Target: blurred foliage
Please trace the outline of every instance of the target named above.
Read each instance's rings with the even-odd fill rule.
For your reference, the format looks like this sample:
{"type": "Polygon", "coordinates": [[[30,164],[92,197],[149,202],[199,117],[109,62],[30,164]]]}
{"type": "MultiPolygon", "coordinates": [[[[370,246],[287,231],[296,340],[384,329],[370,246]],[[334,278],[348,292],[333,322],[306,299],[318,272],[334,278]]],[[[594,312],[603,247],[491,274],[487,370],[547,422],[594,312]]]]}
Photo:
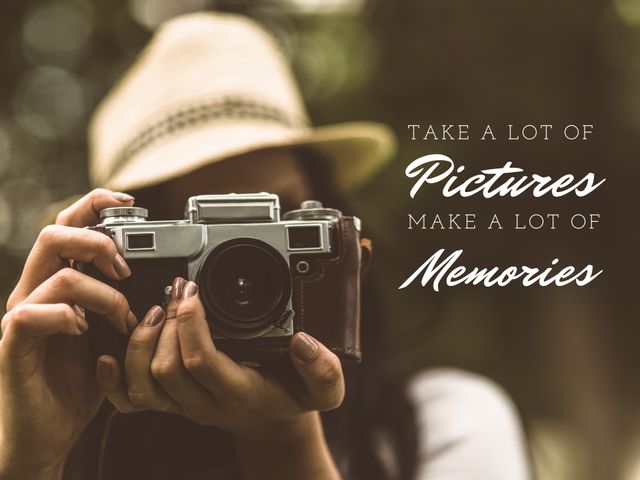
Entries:
{"type": "Polygon", "coordinates": [[[276,34],[295,69],[316,124],[361,119],[387,121],[397,132],[401,143],[397,160],[351,199],[377,237],[375,270],[386,297],[397,371],[407,373],[429,365],[456,365],[486,374],[508,389],[533,430],[536,460],[543,478],[630,478],[638,442],[640,385],[637,380],[638,350],[637,237],[634,207],[638,204],[629,180],[637,178],[640,122],[640,5],[637,0],[487,1],[386,0],[321,2],[308,0],[234,2],[186,1],[29,0],[5,2],[0,7],[0,252],[0,296],[6,300],[36,233],[32,228],[45,205],[87,189],[85,127],[94,107],[148,39],[152,27],[179,13],[209,8],[246,13],[261,21],[276,34]],[[444,199],[433,189],[410,201],[403,167],[419,155],[444,152],[471,171],[512,161],[528,170],[553,175],[593,171],[608,178],[604,189],[586,198],[545,201],[522,198],[510,200],[444,199]],[[587,288],[454,288],[435,294],[429,289],[396,290],[402,278],[439,248],[463,248],[465,265],[547,265],[554,256],[571,265],[593,263],[605,269],[605,275],[587,288]],[[595,231],[475,232],[406,231],[406,213],[476,212],[481,219],[489,214],[601,212],[601,227],[595,231]],[[551,142],[410,142],[406,124],[466,123],[476,132],[485,125],[594,123],[596,133],[586,143],[551,142]]]}

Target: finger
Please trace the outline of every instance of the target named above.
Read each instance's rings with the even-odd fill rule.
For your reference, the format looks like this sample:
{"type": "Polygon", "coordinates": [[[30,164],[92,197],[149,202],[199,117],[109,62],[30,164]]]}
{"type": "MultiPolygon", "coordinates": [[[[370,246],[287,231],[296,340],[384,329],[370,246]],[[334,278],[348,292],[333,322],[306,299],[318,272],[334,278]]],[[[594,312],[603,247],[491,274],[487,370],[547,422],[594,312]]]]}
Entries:
{"type": "Polygon", "coordinates": [[[193,412],[201,410],[202,406],[209,405],[212,401],[212,396],[198,383],[191,376],[186,370],[182,361],[176,323],[176,317],[177,305],[186,283],[183,278],[176,278],[172,287],[171,298],[166,310],[166,317],[151,365],[152,375],[166,393],[186,412],[193,412]]]}
{"type": "Polygon", "coordinates": [[[203,386],[218,398],[228,399],[241,395],[248,391],[247,378],[240,366],[223,353],[216,350],[203,306],[197,294],[197,285],[193,282],[188,282],[183,291],[183,298],[177,303],[176,321],[182,362],[187,371],[203,386]]]}
{"type": "Polygon", "coordinates": [[[61,304],[30,304],[20,305],[7,313],[2,319],[1,323],[2,333],[2,342],[9,356],[28,354],[39,340],[47,336],[58,334],[80,335],[88,329],[87,322],[68,305],[63,303],[61,304]]]}
{"type": "Polygon", "coordinates": [[[49,278],[35,289],[22,303],[62,303],[75,304],[105,317],[122,333],[127,335],[134,330],[138,323],[136,318],[123,294],[108,285],[71,268],[64,268],[49,278]]]}
{"type": "Polygon", "coordinates": [[[165,317],[165,311],[160,306],[154,306],[148,312],[143,320],[135,330],[130,337],[125,358],[125,369],[128,397],[133,404],[159,411],[173,411],[178,408],[175,403],[158,385],[151,373],[151,363],[159,336],[161,332],[165,317]]]}
{"type": "Polygon", "coordinates": [[[144,410],[145,408],[132,403],[128,397],[125,386],[123,382],[118,364],[115,358],[107,355],[103,355],[98,358],[96,370],[97,383],[109,400],[120,413],[131,413],[144,410]]]}
{"type": "Polygon", "coordinates": [[[121,280],[131,275],[131,271],[125,261],[119,253],[114,242],[108,236],[95,231],[58,225],[49,225],[41,231],[28,257],[21,277],[8,303],[9,308],[19,303],[41,283],[62,268],[69,265],[68,259],[78,260],[87,263],[92,263],[109,277],[115,280],[121,280]]]}
{"type": "Polygon", "coordinates": [[[134,204],[134,197],[125,193],[117,192],[99,188],[93,190],[59,213],[56,219],[56,224],[78,227],[83,227],[96,224],[99,219],[99,214],[102,209],[111,207],[130,206],[134,204]]]}
{"type": "Polygon", "coordinates": [[[327,348],[308,334],[300,332],[292,337],[290,348],[291,357],[294,367],[304,380],[306,391],[304,402],[309,409],[325,411],[337,408],[343,401],[345,389],[342,368],[339,358],[327,348]]]}

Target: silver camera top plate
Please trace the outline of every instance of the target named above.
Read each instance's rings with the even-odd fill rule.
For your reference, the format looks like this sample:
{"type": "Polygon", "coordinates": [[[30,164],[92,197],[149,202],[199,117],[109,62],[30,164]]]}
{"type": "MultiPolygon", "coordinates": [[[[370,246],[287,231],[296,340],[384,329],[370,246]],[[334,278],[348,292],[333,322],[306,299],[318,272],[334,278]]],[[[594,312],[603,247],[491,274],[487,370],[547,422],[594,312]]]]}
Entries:
{"type": "Polygon", "coordinates": [[[248,223],[278,222],[280,218],[280,207],[278,195],[266,193],[257,193],[254,194],[198,195],[188,199],[186,216],[192,223],[211,224],[248,223]]]}

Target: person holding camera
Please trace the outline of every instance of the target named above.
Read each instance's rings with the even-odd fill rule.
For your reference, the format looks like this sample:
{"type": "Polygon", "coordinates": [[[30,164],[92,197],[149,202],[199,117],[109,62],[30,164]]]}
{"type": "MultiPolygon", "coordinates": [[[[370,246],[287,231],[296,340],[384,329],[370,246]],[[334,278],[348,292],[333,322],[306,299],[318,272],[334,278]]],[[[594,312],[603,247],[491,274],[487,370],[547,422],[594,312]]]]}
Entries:
{"type": "MultiPolygon", "coordinates": [[[[134,282],[141,269],[118,235],[104,235],[108,229],[82,228],[106,223],[112,214],[125,224],[137,205],[148,208],[152,220],[182,219],[187,198],[200,194],[237,194],[268,192],[278,195],[283,211],[296,210],[305,200],[318,199],[327,207],[350,212],[341,192],[367,179],[393,153],[394,139],[386,126],[365,122],[312,128],[286,62],[271,36],[255,23],[240,16],[208,13],[180,17],[162,26],[134,65],[100,106],[90,129],[90,176],[97,188],[60,212],[53,224],[42,229],[7,305],[0,343],[0,479],[96,478],[101,479],[344,478],[367,479],[524,479],[529,475],[520,426],[509,399],[499,390],[481,377],[449,369],[424,371],[406,384],[394,378],[388,366],[383,322],[374,285],[367,283],[343,298],[351,308],[341,325],[333,317],[325,323],[343,334],[337,342],[319,328],[297,332],[294,317],[285,317],[279,326],[296,330],[287,336],[267,328],[254,336],[287,361],[257,369],[219,338],[203,282],[195,283],[189,270],[166,270],[148,276],[145,285],[156,304],[140,297],[134,282]],[[102,354],[94,361],[95,343],[106,339],[106,329],[124,342],[122,355],[102,354]],[[340,359],[359,357],[357,317],[361,305],[363,363],[357,366],[340,359]],[[166,292],[166,271],[177,273],[166,292]]],[[[309,313],[293,294],[290,302],[299,317],[332,315],[341,299],[318,296],[309,313]]],[[[237,304],[252,303],[251,280],[238,276],[231,290],[237,304]]],[[[140,252],[161,244],[159,229],[153,237],[129,238],[140,252]]],[[[358,271],[349,270],[349,285],[359,284],[359,263],[371,253],[366,241],[355,257],[358,271]]],[[[305,236],[306,248],[325,244],[305,236]]],[[[316,220],[313,225],[333,225],[331,219],[316,220]]],[[[213,268],[211,279],[225,273],[213,268]]],[[[239,345],[250,341],[239,335],[239,345]]]]}

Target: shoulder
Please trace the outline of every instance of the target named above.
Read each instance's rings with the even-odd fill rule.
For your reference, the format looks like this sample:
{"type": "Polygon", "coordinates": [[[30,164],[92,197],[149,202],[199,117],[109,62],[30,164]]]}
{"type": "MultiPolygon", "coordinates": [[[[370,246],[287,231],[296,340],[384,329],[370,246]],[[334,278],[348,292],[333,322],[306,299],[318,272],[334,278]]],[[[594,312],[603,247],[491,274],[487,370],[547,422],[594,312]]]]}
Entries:
{"type": "Polygon", "coordinates": [[[455,369],[429,369],[419,373],[408,383],[408,396],[414,402],[418,434],[418,480],[443,479],[466,479],[518,480],[529,478],[529,473],[523,432],[515,407],[506,393],[493,382],[481,376],[455,369]]]}

